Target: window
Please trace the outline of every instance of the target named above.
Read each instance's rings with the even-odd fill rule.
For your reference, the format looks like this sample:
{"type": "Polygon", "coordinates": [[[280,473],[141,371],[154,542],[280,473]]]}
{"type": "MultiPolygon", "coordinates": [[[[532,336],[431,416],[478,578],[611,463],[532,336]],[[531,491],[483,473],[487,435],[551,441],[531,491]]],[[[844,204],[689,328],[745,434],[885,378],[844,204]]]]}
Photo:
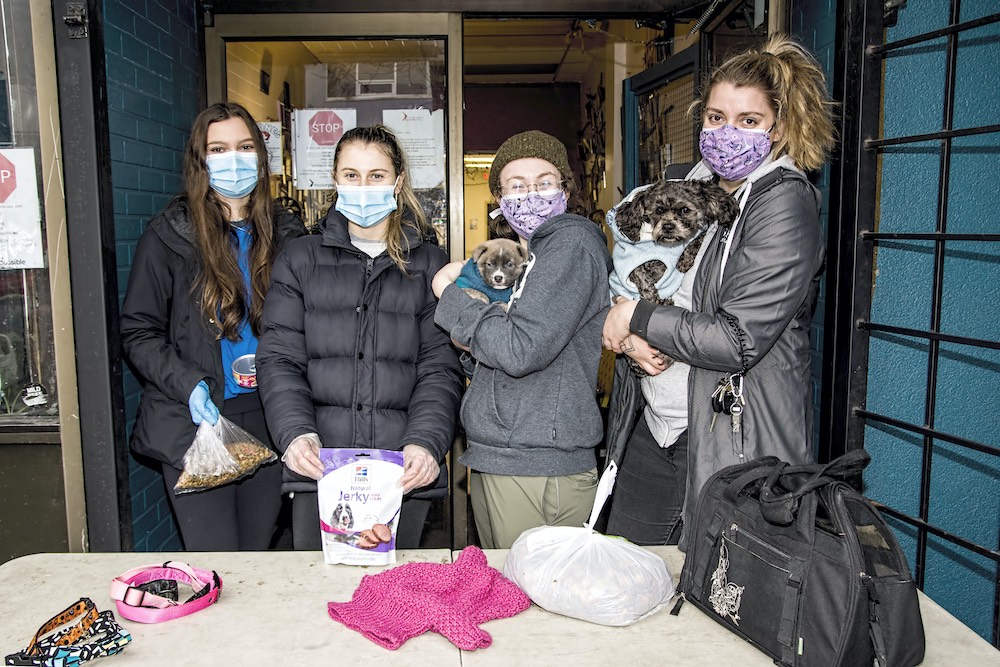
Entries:
{"type": "Polygon", "coordinates": [[[429,61],[366,62],[327,64],[326,100],[350,99],[360,97],[417,97],[429,95],[431,78],[429,61]]]}

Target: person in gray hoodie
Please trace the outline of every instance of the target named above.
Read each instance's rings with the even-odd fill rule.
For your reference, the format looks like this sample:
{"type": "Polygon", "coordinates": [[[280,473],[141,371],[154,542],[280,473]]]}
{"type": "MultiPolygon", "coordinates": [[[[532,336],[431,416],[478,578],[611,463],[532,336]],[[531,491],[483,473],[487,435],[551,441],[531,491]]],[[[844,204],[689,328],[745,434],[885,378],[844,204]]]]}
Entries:
{"type": "MultiPolygon", "coordinates": [[[[701,161],[687,171],[686,179],[713,179],[739,201],[741,214],[732,227],[719,229],[705,250],[691,287],[690,309],[625,299],[612,307],[602,333],[606,348],[632,356],[651,376],[663,372],[672,359],[690,366],[685,392],[660,397],[642,413],[642,397],[631,374],[617,371],[609,422],[609,455],[620,467],[607,530],[645,545],[678,540],[678,519],[690,527],[700,490],[713,472],[770,454],[795,465],[813,462],[817,456],[813,445],[810,328],[825,252],[819,220],[820,197],[803,172],[820,168],[835,143],[830,103],[822,70],[809,53],[783,35],[774,35],[760,48],[731,57],[714,72],[700,100],[693,106],[702,113],[701,161]],[[687,408],[686,433],[675,433],[675,441],[660,437],[652,413],[668,414],[687,408]],[[720,403],[737,409],[716,410],[720,403]]],[[[681,547],[688,536],[680,531],[681,547]]]]}
{"type": "Polygon", "coordinates": [[[611,264],[604,233],[592,221],[565,211],[576,186],[563,143],[546,133],[530,131],[511,136],[498,150],[490,172],[490,187],[504,218],[529,252],[528,264],[508,303],[484,304],[453,285],[463,263],[454,262],[441,269],[431,286],[440,299],[434,319],[474,361],[474,370],[459,413],[469,442],[460,462],[472,469],[470,484],[476,528],[483,548],[509,548],[524,530],[543,525],[580,526],[588,519],[597,490],[596,447],[601,443],[603,426],[595,394],[601,352],[601,329],[608,309],[607,284],[611,264]]]}

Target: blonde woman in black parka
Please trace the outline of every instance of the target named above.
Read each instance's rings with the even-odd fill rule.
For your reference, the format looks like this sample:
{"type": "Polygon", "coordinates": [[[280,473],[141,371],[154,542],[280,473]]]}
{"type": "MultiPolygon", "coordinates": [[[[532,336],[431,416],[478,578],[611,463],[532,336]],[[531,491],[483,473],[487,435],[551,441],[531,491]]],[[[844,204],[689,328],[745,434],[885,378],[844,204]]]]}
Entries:
{"type": "MultiPolygon", "coordinates": [[[[334,155],[335,204],[319,225],[319,232],[292,242],[277,259],[264,309],[263,335],[257,355],[257,369],[268,425],[285,463],[283,491],[292,493],[292,530],[295,549],[321,549],[316,483],[323,473],[319,458],[319,447],[400,449],[404,456],[404,499],[397,529],[396,548],[417,548],[431,496],[447,494],[444,458],[452,443],[463,380],[459,359],[444,332],[433,324],[437,302],[429,286],[436,271],[448,261],[443,250],[424,239],[433,235],[409,183],[404,154],[395,136],[383,126],[350,129],[339,141],[334,155]]],[[[366,547],[376,546],[374,531],[364,531],[366,547]]]]}

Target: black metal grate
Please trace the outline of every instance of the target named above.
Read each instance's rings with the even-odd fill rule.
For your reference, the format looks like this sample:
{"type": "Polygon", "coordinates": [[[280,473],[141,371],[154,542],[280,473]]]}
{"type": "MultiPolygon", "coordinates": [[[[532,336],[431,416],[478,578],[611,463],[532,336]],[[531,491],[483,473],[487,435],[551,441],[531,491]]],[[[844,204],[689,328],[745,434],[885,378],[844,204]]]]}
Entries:
{"type": "MultiPolygon", "coordinates": [[[[880,507],[888,515],[916,529],[916,559],[914,574],[922,589],[927,569],[929,535],[1000,564],[1000,546],[978,544],[930,523],[931,475],[935,440],[994,456],[1000,456],[1000,447],[964,438],[935,427],[939,390],[938,381],[942,342],[972,348],[1000,349],[1000,342],[941,331],[946,246],[957,241],[989,244],[1000,241],[1000,234],[948,233],[949,193],[954,138],[1000,132],[1000,123],[955,129],[955,89],[960,35],[968,30],[1000,22],[1000,13],[960,23],[960,0],[950,0],[948,26],[885,44],[882,3],[870,0],[847,1],[842,27],[837,98],[844,100],[843,153],[836,166],[835,191],[840,194],[832,204],[831,219],[840,217],[839,237],[831,239],[830,279],[835,280],[827,313],[826,359],[830,371],[823,387],[831,405],[824,410],[822,439],[830,449],[820,454],[827,457],[838,454],[836,442],[848,449],[863,446],[865,424],[886,426],[919,436],[922,444],[919,497],[916,517],[889,507],[880,507]],[[942,119],[941,131],[894,137],[881,137],[880,112],[884,59],[898,55],[902,48],[946,38],[942,119]],[[940,151],[934,232],[922,233],[877,233],[872,212],[878,209],[880,159],[886,147],[910,145],[936,141],[940,151]],[[891,241],[929,241],[933,267],[929,327],[924,330],[871,321],[874,258],[881,243],[891,241]],[[866,404],[869,335],[874,331],[921,343],[927,350],[926,385],[920,425],[861,408],[866,404]]],[[[993,645],[1000,647],[1000,581],[994,576],[993,645]]]]}

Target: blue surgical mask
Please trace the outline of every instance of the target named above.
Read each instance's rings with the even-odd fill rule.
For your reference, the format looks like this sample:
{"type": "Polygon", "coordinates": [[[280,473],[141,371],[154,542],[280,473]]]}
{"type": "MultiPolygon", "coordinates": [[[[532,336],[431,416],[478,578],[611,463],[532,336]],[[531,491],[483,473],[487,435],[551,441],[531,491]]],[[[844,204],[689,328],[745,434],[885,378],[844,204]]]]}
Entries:
{"type": "Polygon", "coordinates": [[[231,199],[239,199],[249,194],[254,188],[258,181],[258,169],[257,156],[255,152],[238,151],[228,151],[223,153],[213,153],[206,156],[205,160],[209,176],[209,183],[211,188],[224,197],[231,199]]]}
{"type": "Polygon", "coordinates": [[[337,185],[337,198],[335,209],[340,212],[352,222],[363,228],[371,227],[381,222],[392,212],[397,209],[397,203],[395,191],[395,184],[387,186],[369,186],[337,185]]]}

